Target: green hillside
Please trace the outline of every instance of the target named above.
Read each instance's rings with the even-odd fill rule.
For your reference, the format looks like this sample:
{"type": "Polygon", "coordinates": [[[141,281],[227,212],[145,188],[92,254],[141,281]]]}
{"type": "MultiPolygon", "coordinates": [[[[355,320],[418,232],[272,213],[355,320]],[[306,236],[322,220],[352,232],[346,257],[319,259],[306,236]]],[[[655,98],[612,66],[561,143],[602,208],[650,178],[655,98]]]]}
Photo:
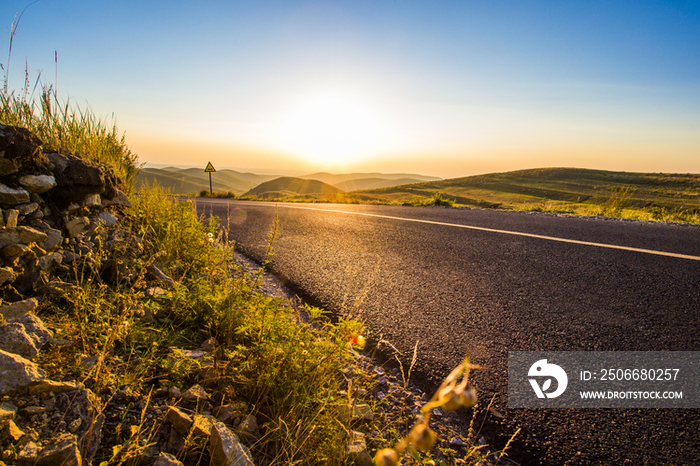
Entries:
{"type": "MultiPolygon", "coordinates": [[[[203,190],[209,190],[209,174],[198,168],[185,168],[167,167],[162,169],[154,168],[143,168],[136,178],[136,184],[137,188],[145,184],[151,186],[154,182],[176,194],[182,194],[197,193],[203,190]]],[[[236,195],[240,195],[260,184],[277,176],[271,175],[259,175],[251,173],[243,173],[226,169],[212,173],[212,187],[215,192],[232,192],[236,195]]]]}
{"type": "Polygon", "coordinates": [[[402,178],[390,179],[378,177],[366,178],[352,179],[332,184],[336,187],[347,192],[351,191],[375,189],[410,184],[420,183],[426,180],[415,178],[402,178]]]}
{"type": "MultiPolygon", "coordinates": [[[[350,181],[357,181],[363,179],[380,179],[389,181],[390,185],[404,184],[402,180],[413,180],[410,182],[423,182],[440,180],[441,178],[423,175],[399,173],[395,174],[373,173],[360,173],[338,174],[333,174],[325,172],[320,172],[298,177],[301,178],[318,180],[348,191],[337,185],[350,181]]],[[[381,186],[374,186],[372,187],[356,188],[359,189],[373,189],[381,186]]]]}
{"type": "Polygon", "coordinates": [[[362,191],[351,193],[361,202],[401,203],[412,204],[425,203],[437,193],[457,205],[522,210],[548,211],[580,214],[621,216],[624,210],[640,212],[640,217],[665,218],[672,214],[697,216],[700,209],[700,174],[633,173],[571,168],[542,168],[473,176],[362,191]]]}
{"type": "Polygon", "coordinates": [[[271,198],[281,198],[290,196],[292,197],[300,195],[312,195],[316,194],[325,195],[337,194],[343,191],[322,181],[290,177],[282,177],[263,183],[242,195],[246,197],[271,198]]]}

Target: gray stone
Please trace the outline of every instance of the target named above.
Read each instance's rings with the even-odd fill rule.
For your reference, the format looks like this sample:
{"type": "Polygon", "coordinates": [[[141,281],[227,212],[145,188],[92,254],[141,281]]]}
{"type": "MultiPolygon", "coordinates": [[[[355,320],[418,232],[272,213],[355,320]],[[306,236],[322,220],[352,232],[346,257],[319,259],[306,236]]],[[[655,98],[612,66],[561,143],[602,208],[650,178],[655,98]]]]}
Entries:
{"type": "Polygon", "coordinates": [[[41,194],[55,187],[57,183],[54,176],[50,175],[26,175],[19,178],[19,183],[29,192],[35,194],[41,194]]]}
{"type": "Polygon", "coordinates": [[[97,207],[102,205],[101,200],[99,194],[94,194],[85,198],[82,203],[82,206],[89,207],[97,207]]]}
{"type": "Polygon", "coordinates": [[[12,188],[0,183],[0,203],[10,205],[24,204],[29,203],[30,199],[29,194],[24,188],[12,188]]]}
{"type": "Polygon", "coordinates": [[[0,176],[8,175],[16,173],[18,169],[17,165],[15,164],[13,160],[2,158],[0,158],[0,176]]]}
{"type": "Polygon", "coordinates": [[[57,249],[61,244],[63,240],[63,237],[60,231],[55,229],[50,229],[46,232],[47,238],[40,244],[39,244],[41,248],[48,252],[51,252],[57,249]]]}
{"type": "Polygon", "coordinates": [[[9,420],[14,419],[18,409],[19,408],[10,401],[0,402],[0,421],[9,420]]]}
{"type": "Polygon", "coordinates": [[[374,416],[370,406],[366,404],[362,404],[348,405],[344,404],[336,406],[336,409],[338,413],[339,420],[344,423],[361,420],[369,421],[373,420],[374,416]]]}
{"type": "Polygon", "coordinates": [[[39,205],[38,204],[33,202],[33,203],[24,204],[17,206],[16,207],[20,215],[24,215],[25,216],[31,214],[35,212],[39,209],[39,205]]]}
{"type": "Polygon", "coordinates": [[[0,349],[10,353],[18,355],[26,359],[31,360],[38,354],[38,350],[32,338],[27,334],[24,326],[18,323],[5,323],[0,326],[0,349]]]}
{"type": "Polygon", "coordinates": [[[39,243],[45,241],[47,238],[47,234],[40,231],[34,228],[25,226],[20,226],[16,228],[21,244],[22,243],[26,244],[35,243],[39,243]]]}
{"type": "Polygon", "coordinates": [[[173,428],[183,436],[187,436],[193,424],[192,418],[177,408],[171,406],[166,414],[167,419],[169,420],[173,428]]]}
{"type": "Polygon", "coordinates": [[[38,458],[39,451],[39,447],[34,441],[30,441],[19,451],[18,458],[19,459],[26,462],[35,463],[38,458]]]}
{"type": "Polygon", "coordinates": [[[66,222],[65,227],[67,234],[69,238],[74,238],[82,232],[89,226],[90,222],[89,218],[85,217],[76,217],[66,222]]]}
{"type": "Polygon", "coordinates": [[[81,290],[78,286],[63,282],[57,281],[51,281],[46,284],[37,290],[40,294],[52,296],[57,297],[62,297],[65,293],[70,292],[78,292],[81,290]]]}
{"type": "Polygon", "coordinates": [[[356,466],[372,466],[373,462],[366,445],[365,434],[358,432],[352,431],[350,440],[348,444],[348,459],[356,466]]]}
{"type": "Polygon", "coordinates": [[[79,390],[83,387],[77,382],[68,381],[62,382],[45,379],[42,381],[27,388],[27,392],[31,394],[37,394],[41,393],[52,392],[55,394],[79,390]]]}
{"type": "Polygon", "coordinates": [[[260,436],[260,432],[256,417],[252,414],[248,414],[241,423],[239,427],[241,433],[248,437],[252,437],[254,439],[258,439],[260,436]]]}
{"type": "Polygon", "coordinates": [[[216,421],[213,424],[209,447],[211,457],[210,462],[210,466],[255,466],[252,457],[247,447],[241,443],[237,436],[232,432],[222,422],[216,421]]]}
{"type": "Polygon", "coordinates": [[[41,320],[36,316],[32,314],[28,314],[17,319],[15,322],[24,326],[26,332],[34,342],[38,350],[41,349],[53,336],[52,332],[47,329],[41,320]]]}
{"type": "Polygon", "coordinates": [[[44,372],[35,364],[28,360],[17,355],[0,350],[0,395],[4,395],[37,382],[44,380],[45,376],[44,372]]]}
{"type": "Polygon", "coordinates": [[[115,206],[131,208],[132,206],[126,194],[118,189],[114,190],[118,193],[114,198],[103,203],[103,205],[108,206],[115,206]]]}
{"type": "Polygon", "coordinates": [[[16,277],[16,273],[11,269],[7,267],[0,267],[0,286],[1,286],[7,282],[12,280],[16,277]]]}
{"type": "Polygon", "coordinates": [[[119,222],[119,218],[112,214],[108,212],[101,212],[97,217],[98,221],[102,222],[106,227],[111,227],[115,225],[119,222]]]}
{"type": "Polygon", "coordinates": [[[37,266],[42,270],[48,270],[56,266],[61,264],[63,259],[63,255],[58,252],[52,252],[54,253],[49,253],[39,258],[37,262],[37,266]]]}
{"type": "Polygon", "coordinates": [[[71,155],[53,153],[47,155],[50,160],[54,165],[54,174],[57,184],[53,191],[54,197],[57,201],[63,207],[71,203],[81,202],[87,196],[93,194],[99,194],[104,192],[106,184],[104,178],[104,174],[100,168],[87,161],[71,155]]]}
{"type": "Polygon", "coordinates": [[[10,263],[14,264],[17,259],[22,256],[30,252],[30,248],[26,245],[18,243],[6,246],[0,250],[0,255],[10,263]]]}
{"type": "Polygon", "coordinates": [[[204,401],[209,400],[209,396],[207,392],[199,385],[194,385],[182,394],[182,399],[186,401],[204,401]]]}
{"type": "Polygon", "coordinates": [[[196,437],[207,437],[207,438],[211,435],[211,431],[213,427],[213,422],[215,419],[210,416],[199,415],[195,415],[193,421],[192,431],[192,435],[196,437]]]}
{"type": "Polygon", "coordinates": [[[35,310],[38,306],[38,300],[35,298],[30,298],[26,300],[16,302],[6,306],[0,307],[0,313],[7,322],[12,322],[35,310]]]}
{"type": "Polygon", "coordinates": [[[3,215],[5,224],[4,226],[8,228],[16,228],[19,216],[19,211],[16,209],[8,209],[3,211],[3,215]]]}
{"type": "Polygon", "coordinates": [[[79,448],[78,439],[76,435],[68,433],[64,433],[53,439],[49,445],[44,448],[38,456],[36,466],[82,466],[82,456],[79,448]]]}
{"type": "Polygon", "coordinates": [[[12,244],[16,244],[20,242],[19,235],[15,227],[7,227],[0,230],[0,249],[12,244]]]}
{"type": "Polygon", "coordinates": [[[183,466],[183,463],[177,460],[176,457],[168,453],[161,452],[153,465],[154,466],[183,466]]]}

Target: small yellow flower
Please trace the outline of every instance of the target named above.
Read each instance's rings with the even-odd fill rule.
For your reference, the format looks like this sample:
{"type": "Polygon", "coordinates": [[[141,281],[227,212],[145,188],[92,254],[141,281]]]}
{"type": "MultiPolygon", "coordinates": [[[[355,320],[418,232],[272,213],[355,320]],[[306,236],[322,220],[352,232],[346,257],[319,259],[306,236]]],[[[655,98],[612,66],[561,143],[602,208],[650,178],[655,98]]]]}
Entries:
{"type": "Polygon", "coordinates": [[[398,466],[399,462],[399,456],[397,451],[390,448],[379,450],[375,456],[374,461],[377,466],[398,466]]]}
{"type": "Polygon", "coordinates": [[[412,428],[409,434],[409,441],[416,449],[423,451],[429,451],[433,446],[437,437],[437,434],[425,424],[418,424],[412,428]]]}

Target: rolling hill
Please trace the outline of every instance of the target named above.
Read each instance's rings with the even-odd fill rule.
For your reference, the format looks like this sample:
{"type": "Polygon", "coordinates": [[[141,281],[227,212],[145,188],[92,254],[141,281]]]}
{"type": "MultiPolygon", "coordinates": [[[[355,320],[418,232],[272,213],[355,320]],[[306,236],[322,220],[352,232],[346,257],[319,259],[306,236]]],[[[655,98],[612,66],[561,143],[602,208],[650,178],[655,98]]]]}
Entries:
{"type": "Polygon", "coordinates": [[[537,209],[540,204],[543,210],[570,209],[576,206],[604,206],[614,201],[636,209],[657,208],[697,212],[700,207],[700,174],[688,174],[634,173],[572,168],[542,168],[481,175],[435,181],[410,185],[360,191],[353,193],[361,201],[412,203],[419,199],[424,199],[439,193],[443,197],[465,206],[537,209]]]}
{"type": "Polygon", "coordinates": [[[291,177],[281,177],[276,179],[263,183],[245,193],[243,196],[254,196],[260,198],[277,198],[289,196],[321,194],[321,195],[336,194],[343,191],[333,186],[318,180],[306,179],[291,177]]]}
{"type": "MultiPolygon", "coordinates": [[[[316,173],[297,177],[308,180],[317,180],[334,186],[342,191],[348,191],[372,189],[421,182],[439,180],[435,177],[413,174],[350,173],[345,174],[316,173]]],[[[180,168],[176,167],[154,168],[149,167],[142,169],[136,180],[137,188],[145,184],[151,185],[155,182],[169,190],[174,194],[183,194],[198,193],[203,190],[209,190],[209,175],[200,168],[180,168]]],[[[263,183],[288,174],[283,172],[275,174],[258,174],[227,169],[217,170],[212,175],[212,187],[215,192],[232,192],[239,196],[263,183]]]]}

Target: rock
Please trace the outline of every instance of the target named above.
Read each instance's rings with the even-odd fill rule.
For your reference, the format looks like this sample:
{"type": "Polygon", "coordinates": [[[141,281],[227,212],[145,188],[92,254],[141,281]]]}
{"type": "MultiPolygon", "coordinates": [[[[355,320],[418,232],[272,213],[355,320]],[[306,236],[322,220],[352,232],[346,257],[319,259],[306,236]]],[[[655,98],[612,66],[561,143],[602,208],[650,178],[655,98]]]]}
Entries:
{"type": "Polygon", "coordinates": [[[24,326],[26,332],[34,342],[38,350],[41,349],[45,343],[49,341],[53,336],[52,332],[48,330],[37,316],[31,314],[27,314],[17,319],[15,322],[24,326]]]}
{"type": "Polygon", "coordinates": [[[40,245],[41,248],[48,252],[51,252],[57,249],[61,244],[63,240],[63,237],[60,231],[55,229],[50,229],[45,232],[47,236],[46,238],[40,245]]]}
{"type": "Polygon", "coordinates": [[[100,413],[100,403],[99,399],[92,391],[85,389],[78,390],[57,394],[55,398],[54,410],[61,414],[63,420],[69,426],[75,423],[78,427],[75,432],[79,439],[79,448],[84,461],[87,462],[91,461],[100,444],[102,427],[104,423],[105,415],[100,413]]]}
{"type": "Polygon", "coordinates": [[[209,396],[207,392],[199,385],[194,385],[182,394],[182,399],[186,401],[205,401],[209,400],[209,396]]]}
{"type": "Polygon", "coordinates": [[[209,353],[213,352],[216,347],[218,344],[217,340],[215,338],[211,337],[202,343],[200,346],[205,352],[209,352],[209,353]]]}
{"type": "Polygon", "coordinates": [[[5,260],[11,264],[15,264],[15,261],[31,251],[28,246],[20,243],[17,243],[6,246],[0,250],[0,254],[5,260]]]}
{"type": "Polygon", "coordinates": [[[28,360],[17,355],[0,350],[0,395],[4,395],[37,382],[44,380],[45,376],[44,372],[35,364],[28,360]]]}
{"type": "Polygon", "coordinates": [[[43,143],[34,133],[25,128],[6,125],[0,125],[0,151],[4,152],[4,158],[15,162],[16,166],[20,169],[24,164],[29,168],[37,168],[46,162],[46,158],[42,155],[40,148],[43,143]]]}
{"type": "Polygon", "coordinates": [[[9,437],[16,442],[20,440],[25,434],[22,430],[17,427],[13,420],[9,420],[6,425],[4,434],[9,437]]]}
{"type": "Polygon", "coordinates": [[[20,226],[16,228],[21,244],[22,243],[26,244],[35,243],[39,243],[45,241],[47,238],[47,234],[33,228],[25,226],[20,226]]]}
{"type": "Polygon", "coordinates": [[[10,401],[0,402],[0,421],[9,420],[13,420],[17,412],[18,408],[15,404],[10,401]]]}
{"type": "Polygon", "coordinates": [[[373,420],[374,416],[370,406],[366,404],[346,405],[344,404],[336,406],[336,408],[338,415],[340,421],[346,424],[352,421],[364,420],[369,421],[373,420]]]}
{"type": "Polygon", "coordinates": [[[214,410],[214,414],[219,421],[222,422],[231,424],[242,416],[240,406],[229,404],[218,407],[214,410]]]}
{"type": "Polygon", "coordinates": [[[177,408],[171,406],[166,414],[167,419],[169,420],[173,428],[179,433],[184,436],[187,436],[193,424],[192,418],[177,408]]]}
{"type": "MultiPolygon", "coordinates": [[[[25,204],[20,205],[16,207],[20,215],[24,215],[25,216],[31,214],[39,210],[39,204],[38,204],[34,202],[33,203],[25,204]]],[[[43,217],[43,212],[42,215],[43,217]]]]}
{"type": "Polygon", "coordinates": [[[14,161],[8,159],[0,158],[0,176],[8,175],[16,173],[18,170],[18,168],[14,161]]]}
{"type": "Polygon", "coordinates": [[[64,393],[81,389],[81,383],[69,381],[61,382],[46,379],[38,383],[27,388],[27,392],[31,394],[37,394],[41,393],[52,392],[55,394],[64,393]]]}
{"type": "Polygon", "coordinates": [[[40,270],[45,271],[51,269],[56,266],[61,264],[63,260],[63,255],[58,252],[54,252],[46,254],[38,259],[37,266],[40,270]]]}
{"type": "Polygon", "coordinates": [[[252,414],[248,414],[243,420],[239,426],[240,432],[246,436],[257,440],[260,436],[260,432],[256,417],[252,414]]]}
{"type": "Polygon", "coordinates": [[[210,416],[199,415],[195,415],[193,421],[192,431],[192,435],[202,437],[206,437],[208,438],[211,434],[214,419],[210,416]]]}
{"type": "Polygon", "coordinates": [[[18,181],[28,192],[35,194],[41,194],[51,189],[57,185],[54,175],[26,175],[20,177],[18,181]]]}
{"type": "Polygon", "coordinates": [[[77,157],[69,155],[53,153],[47,155],[49,159],[54,165],[54,174],[57,185],[53,190],[54,198],[59,206],[64,207],[72,203],[79,203],[89,195],[102,193],[105,189],[105,181],[103,172],[99,167],[77,157]]]}
{"type": "Polygon", "coordinates": [[[29,360],[33,359],[38,353],[38,349],[30,336],[26,332],[24,326],[18,323],[5,323],[0,326],[0,349],[9,353],[15,354],[29,360]]]}
{"type": "Polygon", "coordinates": [[[66,230],[68,238],[74,238],[87,228],[89,226],[90,222],[89,218],[85,217],[76,217],[66,222],[64,226],[66,230]]]}
{"type": "Polygon", "coordinates": [[[104,212],[99,213],[97,217],[98,221],[102,222],[106,227],[111,227],[115,225],[119,222],[119,218],[116,216],[108,212],[104,212]]]}
{"type": "MultiPolygon", "coordinates": [[[[1,249],[9,245],[16,244],[20,242],[19,235],[15,227],[6,227],[0,230],[0,249],[1,249]]],[[[4,212],[7,213],[7,211],[4,212]]]]}
{"type": "Polygon", "coordinates": [[[43,449],[39,455],[36,464],[38,466],[81,466],[83,462],[81,453],[79,448],[78,439],[75,434],[65,433],[53,439],[50,444],[43,449]]]}
{"type": "Polygon", "coordinates": [[[153,264],[147,265],[147,271],[154,277],[159,280],[160,280],[169,286],[173,286],[175,284],[174,280],[166,275],[157,267],[153,264]]]}
{"type": "Polygon", "coordinates": [[[177,460],[176,457],[168,453],[161,452],[153,465],[154,466],[183,466],[183,463],[177,460]]]}
{"type": "Polygon", "coordinates": [[[242,444],[236,435],[232,432],[221,422],[215,421],[213,424],[209,447],[211,457],[210,466],[255,466],[251,454],[247,447],[242,444]]]}
{"type": "Polygon", "coordinates": [[[102,205],[101,200],[99,194],[94,194],[87,197],[82,201],[81,205],[85,207],[97,207],[102,205]]]}
{"type": "Polygon", "coordinates": [[[41,287],[37,290],[40,294],[48,295],[56,297],[62,297],[65,293],[70,292],[79,292],[80,288],[72,284],[58,281],[50,281],[45,285],[41,287]]]}
{"type": "Polygon", "coordinates": [[[15,209],[8,209],[3,212],[3,216],[5,225],[4,226],[8,228],[15,228],[17,225],[19,215],[19,211],[15,209]]]}
{"type": "MultiPolygon", "coordinates": [[[[7,267],[0,267],[0,286],[9,281],[13,280],[16,276],[15,272],[11,269],[7,267]]],[[[2,308],[0,308],[0,312],[2,312],[2,308]]]]}
{"type": "Polygon", "coordinates": [[[372,466],[373,462],[366,445],[365,434],[358,432],[352,431],[350,440],[348,446],[348,459],[356,466],[372,466]]]}
{"type": "Polygon", "coordinates": [[[12,205],[23,204],[29,203],[30,199],[29,194],[25,189],[21,188],[11,188],[4,184],[0,183],[0,203],[8,205],[12,205]]]}
{"type": "Polygon", "coordinates": [[[129,208],[133,206],[132,205],[129,200],[126,194],[119,190],[115,188],[117,194],[114,198],[103,203],[104,206],[112,206],[125,207],[129,208]]]}
{"type": "Polygon", "coordinates": [[[16,302],[6,306],[0,307],[0,313],[7,322],[12,322],[35,310],[38,306],[38,300],[35,298],[30,298],[26,300],[16,302]]]}
{"type": "Polygon", "coordinates": [[[30,441],[19,451],[18,458],[23,461],[34,463],[38,458],[39,451],[39,447],[34,441],[30,441]]]}

